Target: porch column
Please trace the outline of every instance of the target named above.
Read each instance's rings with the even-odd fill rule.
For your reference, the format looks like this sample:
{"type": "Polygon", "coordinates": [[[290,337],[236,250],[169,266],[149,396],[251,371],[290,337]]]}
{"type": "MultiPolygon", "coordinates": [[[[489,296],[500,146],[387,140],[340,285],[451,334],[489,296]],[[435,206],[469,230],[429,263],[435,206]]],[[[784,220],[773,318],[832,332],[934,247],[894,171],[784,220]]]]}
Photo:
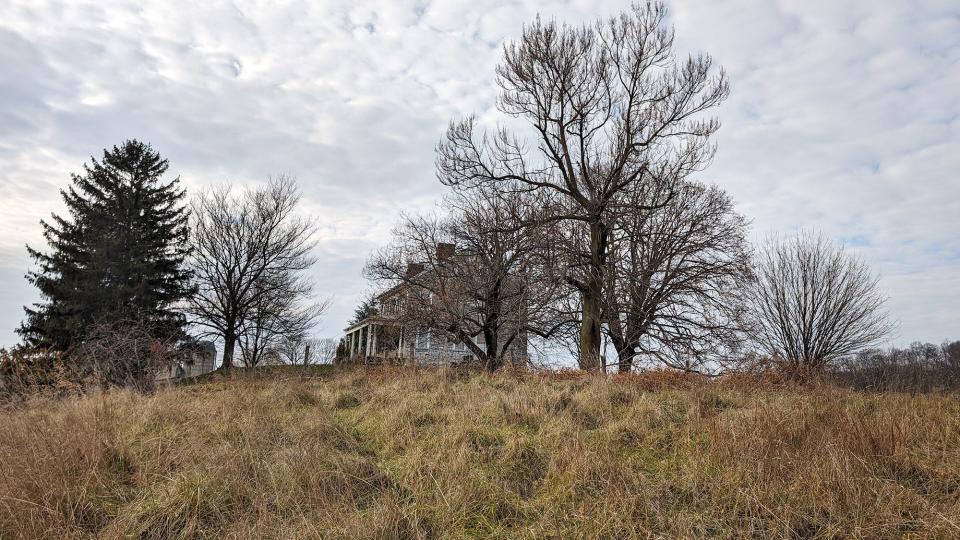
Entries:
{"type": "Polygon", "coordinates": [[[375,325],[370,325],[372,336],[371,356],[376,356],[377,352],[377,334],[375,325]]]}
{"type": "Polygon", "coordinates": [[[364,341],[365,356],[369,357],[371,353],[370,354],[371,344],[371,339],[370,330],[371,328],[368,324],[365,328],[365,343],[364,341]]]}

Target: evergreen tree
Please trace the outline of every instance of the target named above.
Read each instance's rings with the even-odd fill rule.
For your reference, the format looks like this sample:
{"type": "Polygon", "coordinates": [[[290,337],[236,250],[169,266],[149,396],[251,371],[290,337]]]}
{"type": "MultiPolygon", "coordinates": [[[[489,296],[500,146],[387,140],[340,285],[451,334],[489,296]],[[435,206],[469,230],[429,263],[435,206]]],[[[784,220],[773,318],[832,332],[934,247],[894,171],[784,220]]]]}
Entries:
{"type": "Polygon", "coordinates": [[[361,301],[361,302],[355,309],[353,317],[349,322],[349,324],[356,324],[369,317],[378,316],[378,312],[374,298],[370,297],[361,301]]]}
{"type": "Polygon", "coordinates": [[[26,274],[27,279],[40,290],[43,301],[25,309],[27,318],[18,331],[28,344],[62,350],[81,341],[92,324],[136,323],[160,340],[181,337],[185,320],[175,305],[191,294],[190,275],[183,262],[188,254],[188,213],[183,204],[185,195],[178,178],[166,181],[162,178],[169,164],[146,143],[131,140],[104,152],[101,162],[91,157],[82,175],[72,174],[72,186],[60,191],[69,211],[68,218],[53,214],[51,222],[41,221],[44,236],[51,250],[47,253],[26,247],[39,268],[26,274]]]}

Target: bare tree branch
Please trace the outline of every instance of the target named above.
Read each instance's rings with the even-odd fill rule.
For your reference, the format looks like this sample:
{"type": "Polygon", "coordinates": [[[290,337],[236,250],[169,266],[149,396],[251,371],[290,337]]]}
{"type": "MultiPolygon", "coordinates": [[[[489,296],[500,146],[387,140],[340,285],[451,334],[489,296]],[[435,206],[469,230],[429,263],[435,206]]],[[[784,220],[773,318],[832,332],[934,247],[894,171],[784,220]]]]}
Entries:
{"type": "Polygon", "coordinates": [[[193,253],[191,261],[197,290],[187,309],[192,324],[204,334],[224,339],[223,370],[233,365],[236,344],[240,344],[245,362],[255,364],[267,346],[283,335],[307,331],[328,307],[328,301],[312,301],[312,282],[303,274],[316,262],[312,253],[316,226],[313,220],[299,216],[294,212],[301,195],[293,178],[281,176],[270,180],[263,188],[249,189],[236,196],[229,185],[208,189],[195,198],[192,204],[193,253]]]}
{"type": "MultiPolygon", "coordinates": [[[[506,115],[527,120],[535,136],[531,145],[502,127],[491,136],[477,131],[473,117],[451,123],[444,140],[437,147],[437,175],[443,183],[461,189],[484,185],[509,186],[513,189],[546,192],[563,202],[555,206],[559,213],[545,220],[581,223],[568,228],[568,233],[579,235],[585,251],[573,254],[565,261],[567,281],[580,295],[580,340],[578,355],[581,369],[599,370],[603,289],[609,268],[610,240],[621,214],[643,210],[620,205],[656,178],[681,179],[708,166],[715,151],[710,139],[720,126],[716,119],[699,117],[722,102],[729,93],[725,72],[714,69],[711,57],[699,54],[680,61],[673,55],[673,31],[666,26],[666,9],[660,1],[636,4],[618,16],[591,26],[573,27],[539,19],[524,28],[521,38],[504,46],[503,60],[495,72],[501,90],[497,106],[506,115]]],[[[665,201],[652,201],[654,207],[665,201]]]]}
{"type": "Polygon", "coordinates": [[[758,255],[756,263],[757,282],[750,292],[755,328],[759,341],[772,354],[787,362],[789,368],[800,371],[821,370],[831,361],[882,341],[894,328],[883,308],[885,301],[878,288],[878,278],[872,274],[862,260],[836,246],[822,235],[806,232],[790,240],[782,241],[771,239],[758,255]]]}

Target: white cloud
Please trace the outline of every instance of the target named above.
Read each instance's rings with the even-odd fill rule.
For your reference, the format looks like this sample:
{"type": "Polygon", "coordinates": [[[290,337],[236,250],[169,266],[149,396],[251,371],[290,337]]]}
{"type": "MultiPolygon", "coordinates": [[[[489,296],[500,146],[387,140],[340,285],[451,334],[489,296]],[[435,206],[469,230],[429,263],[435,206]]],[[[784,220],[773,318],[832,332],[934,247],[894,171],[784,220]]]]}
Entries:
{"type": "MultiPolygon", "coordinates": [[[[493,74],[503,40],[513,38],[537,12],[576,23],[611,14],[622,2],[367,1],[287,2],[47,2],[16,0],[0,4],[0,245],[0,275],[5,278],[0,307],[0,343],[10,343],[24,303],[34,301],[34,293],[20,277],[29,266],[23,243],[39,244],[38,219],[60,208],[57,192],[89,156],[128,137],[150,140],[191,189],[226,180],[247,184],[281,172],[300,177],[308,207],[322,222],[320,288],[338,299],[325,333],[337,334],[365,285],[359,273],[364,257],[385,238],[400,210],[428,209],[443,190],[433,177],[433,148],[451,117],[475,112],[490,120],[496,91],[493,74]]],[[[731,190],[759,235],[816,225],[838,239],[856,239],[858,250],[883,274],[894,315],[903,321],[900,340],[958,338],[960,253],[960,184],[955,171],[960,170],[960,7],[948,1],[884,2],[721,0],[672,3],[680,49],[709,51],[731,74],[734,95],[719,113],[724,123],[717,162],[704,176],[731,190]]]]}
{"type": "Polygon", "coordinates": [[[850,2],[716,2],[687,12],[677,3],[677,25],[685,43],[711,51],[732,72],[733,96],[720,114],[724,122],[717,161],[707,175],[729,189],[754,221],[757,234],[817,226],[839,240],[857,239],[855,248],[881,273],[893,315],[903,322],[897,341],[920,339],[936,341],[958,335],[960,288],[952,276],[960,272],[960,180],[956,172],[960,163],[960,104],[955,97],[960,86],[960,6],[944,2],[885,2],[879,5],[850,2]],[[733,20],[750,21],[739,27],[733,20]]]}

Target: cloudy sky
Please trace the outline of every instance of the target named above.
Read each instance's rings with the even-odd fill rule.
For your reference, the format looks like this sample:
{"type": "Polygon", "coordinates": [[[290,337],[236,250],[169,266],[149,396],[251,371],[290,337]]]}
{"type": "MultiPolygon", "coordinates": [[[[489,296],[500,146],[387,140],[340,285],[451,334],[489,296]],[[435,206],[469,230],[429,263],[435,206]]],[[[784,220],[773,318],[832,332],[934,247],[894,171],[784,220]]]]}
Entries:
{"type": "MultiPolygon", "coordinates": [[[[577,24],[613,14],[625,1],[587,0],[568,1],[416,0],[260,2],[149,2],[6,0],[0,3],[0,345],[14,344],[23,306],[37,298],[22,276],[30,266],[23,244],[41,245],[38,220],[62,208],[57,193],[88,157],[130,137],[150,141],[191,190],[223,181],[249,185],[281,172],[300,178],[307,210],[321,222],[318,288],[336,301],[321,335],[337,336],[366,285],[359,272],[368,253],[384,241],[400,211],[429,210],[444,191],[433,175],[433,148],[451,118],[476,112],[487,123],[496,123],[494,71],[503,42],[514,38],[537,13],[577,24]]],[[[675,0],[669,3],[680,52],[708,51],[731,75],[732,98],[717,112],[722,122],[717,161],[700,179],[719,184],[734,195],[740,211],[752,218],[755,238],[816,227],[863,255],[881,275],[892,315],[901,323],[895,343],[960,337],[960,4],[955,0],[870,1],[814,0],[675,0]]]]}

